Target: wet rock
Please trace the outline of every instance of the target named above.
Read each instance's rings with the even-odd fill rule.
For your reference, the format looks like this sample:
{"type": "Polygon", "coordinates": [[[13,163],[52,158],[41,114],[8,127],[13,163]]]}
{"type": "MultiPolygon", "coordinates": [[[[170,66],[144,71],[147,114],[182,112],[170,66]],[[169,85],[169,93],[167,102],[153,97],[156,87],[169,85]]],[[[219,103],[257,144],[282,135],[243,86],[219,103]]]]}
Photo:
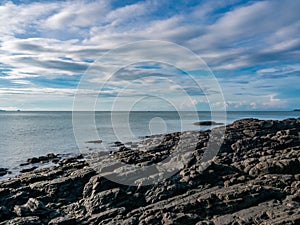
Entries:
{"type": "Polygon", "coordinates": [[[6,168],[0,168],[0,177],[5,175],[9,173],[8,169],[6,168]]]}
{"type": "Polygon", "coordinates": [[[87,141],[86,143],[99,144],[103,143],[102,142],[102,140],[95,140],[93,141],[87,141]]]}
{"type": "MultiPolygon", "coordinates": [[[[210,131],[192,131],[162,135],[152,135],[137,143],[129,143],[125,146],[120,142],[113,143],[119,148],[111,154],[102,154],[92,155],[91,160],[86,161],[82,155],[61,159],[61,155],[49,154],[47,156],[29,159],[27,163],[38,163],[57,160],[58,164],[53,167],[30,171],[8,180],[0,182],[0,224],[131,224],[195,224],[199,225],[220,224],[300,224],[300,143],[299,139],[300,127],[300,118],[280,121],[272,120],[266,121],[254,119],[243,119],[227,126],[224,137],[214,136],[211,140],[217,142],[224,138],[224,141],[217,155],[212,161],[202,163],[203,156],[207,153],[207,149],[210,131]],[[177,152],[179,140],[181,144],[179,151],[190,152],[189,159],[183,165],[178,172],[158,183],[147,185],[147,181],[160,174],[155,169],[153,173],[139,179],[136,186],[128,186],[116,183],[109,179],[112,174],[116,175],[118,179],[127,181],[130,174],[140,175],[135,171],[127,168],[146,168],[150,165],[156,165],[177,152]],[[117,163],[108,164],[112,161],[117,163]]],[[[172,165],[177,161],[170,161],[172,165]]]]}
{"type": "Polygon", "coordinates": [[[120,147],[125,145],[121,142],[119,141],[118,141],[117,141],[113,143],[113,147],[120,147]]]}
{"type": "Polygon", "coordinates": [[[60,158],[54,158],[50,161],[56,164],[60,161],[60,158]]]}
{"type": "Polygon", "coordinates": [[[23,163],[19,165],[21,166],[25,166],[31,164],[42,163],[46,163],[51,161],[54,160],[60,159],[61,157],[53,153],[50,153],[45,156],[35,157],[27,159],[27,163],[23,163]]]}
{"type": "Polygon", "coordinates": [[[23,169],[19,172],[21,173],[25,173],[30,172],[38,168],[39,167],[35,166],[30,168],[24,169],[23,169]]]}
{"type": "Polygon", "coordinates": [[[67,165],[72,163],[76,163],[77,162],[77,158],[75,157],[70,157],[72,158],[67,158],[60,161],[59,164],[62,165],[67,165]]]}
{"type": "Polygon", "coordinates": [[[38,158],[34,157],[29,159],[26,161],[29,163],[36,163],[40,162],[38,158]]]}
{"type": "Polygon", "coordinates": [[[47,158],[50,159],[58,158],[58,156],[57,155],[53,153],[49,153],[48,155],[47,153],[47,158]]]}
{"type": "Polygon", "coordinates": [[[223,125],[225,124],[213,121],[201,121],[199,122],[195,122],[194,125],[207,126],[222,125],[223,125]]]}

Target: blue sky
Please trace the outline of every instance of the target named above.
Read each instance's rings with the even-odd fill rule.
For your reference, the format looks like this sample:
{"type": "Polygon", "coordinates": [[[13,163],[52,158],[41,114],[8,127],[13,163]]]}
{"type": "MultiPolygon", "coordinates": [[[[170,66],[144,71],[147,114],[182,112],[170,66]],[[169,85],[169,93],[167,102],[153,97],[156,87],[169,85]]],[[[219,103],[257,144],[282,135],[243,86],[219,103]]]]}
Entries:
{"type": "MultiPolygon", "coordinates": [[[[222,90],[225,102],[214,96],[221,94],[209,86],[208,82],[201,88],[189,81],[186,74],[205,73],[188,67],[189,63],[183,56],[178,65],[170,65],[154,62],[138,62],[133,65],[129,65],[119,70],[109,82],[104,84],[104,79],[91,76],[87,78],[97,88],[104,87],[99,94],[102,103],[96,106],[96,110],[110,110],[117,97],[119,106],[115,109],[122,110],[130,102],[135,101],[143,96],[148,97],[162,92],[165,101],[176,101],[179,110],[189,110],[193,108],[200,110],[207,110],[209,106],[223,109],[225,104],[227,110],[289,110],[300,107],[299,100],[300,62],[300,1],[288,0],[252,1],[230,0],[177,1],[157,0],[148,1],[86,0],[53,1],[13,0],[14,1],[0,1],[0,109],[45,110],[72,110],[74,96],[81,78],[90,75],[85,72],[92,67],[102,68],[98,59],[109,51],[132,42],[151,40],[171,42],[191,50],[203,60],[216,78],[222,90]],[[188,102],[184,97],[180,97],[180,87],[189,95],[188,102]],[[184,69],[179,66],[184,65],[184,69]]],[[[138,110],[146,110],[169,109],[161,106],[161,100],[153,101],[141,101],[138,110]]],[[[86,86],[84,91],[87,102],[92,101],[95,93],[86,86]]],[[[161,48],[162,54],[172,58],[177,53],[161,48]]],[[[121,57],[112,59],[114,63],[124,64],[121,57]]],[[[206,82],[203,77],[195,75],[199,82],[206,82]]],[[[149,51],[142,53],[150,55],[155,51],[149,51]]]]}

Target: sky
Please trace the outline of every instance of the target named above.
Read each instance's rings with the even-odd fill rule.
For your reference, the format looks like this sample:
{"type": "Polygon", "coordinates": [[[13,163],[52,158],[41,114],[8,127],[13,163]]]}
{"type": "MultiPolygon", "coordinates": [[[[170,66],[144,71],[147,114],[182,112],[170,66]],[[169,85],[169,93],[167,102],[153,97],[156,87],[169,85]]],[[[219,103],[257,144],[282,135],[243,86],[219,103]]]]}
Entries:
{"type": "Polygon", "coordinates": [[[300,63],[300,1],[290,0],[248,1],[238,0],[194,1],[180,0],[176,1],[162,0],[137,1],[71,0],[67,1],[29,0],[0,0],[0,109],[13,110],[74,110],[74,97],[78,99],[79,110],[89,109],[91,105],[97,110],[127,110],[129,106],[137,110],[210,110],[291,110],[300,107],[299,99],[300,63]],[[196,64],[195,57],[200,58],[196,64]]]}

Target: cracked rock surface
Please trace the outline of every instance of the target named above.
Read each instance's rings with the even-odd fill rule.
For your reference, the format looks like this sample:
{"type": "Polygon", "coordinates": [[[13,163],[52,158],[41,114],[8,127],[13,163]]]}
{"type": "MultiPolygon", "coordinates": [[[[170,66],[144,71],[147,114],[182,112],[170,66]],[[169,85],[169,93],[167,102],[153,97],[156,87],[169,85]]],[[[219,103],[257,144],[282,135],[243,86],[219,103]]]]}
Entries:
{"type": "MultiPolygon", "coordinates": [[[[158,183],[150,185],[124,185],[108,180],[106,175],[110,173],[113,168],[103,166],[101,170],[96,169],[89,161],[76,158],[65,159],[60,161],[57,166],[51,168],[37,169],[0,183],[0,224],[123,224],[195,224],[199,225],[210,224],[300,224],[300,118],[280,121],[272,120],[243,119],[226,126],[226,130],[223,143],[217,155],[205,170],[201,170],[201,158],[206,151],[210,131],[202,131],[184,132],[186,143],[183,148],[194,146],[188,162],[177,172],[170,177],[158,183]]],[[[141,145],[134,144],[133,148],[122,146],[112,154],[99,155],[99,163],[104,159],[114,160],[127,165],[147,166],[158,163],[170,156],[178,142],[179,133],[147,137],[141,145]]],[[[119,177],[127,177],[126,171],[119,170],[119,177]]]]}

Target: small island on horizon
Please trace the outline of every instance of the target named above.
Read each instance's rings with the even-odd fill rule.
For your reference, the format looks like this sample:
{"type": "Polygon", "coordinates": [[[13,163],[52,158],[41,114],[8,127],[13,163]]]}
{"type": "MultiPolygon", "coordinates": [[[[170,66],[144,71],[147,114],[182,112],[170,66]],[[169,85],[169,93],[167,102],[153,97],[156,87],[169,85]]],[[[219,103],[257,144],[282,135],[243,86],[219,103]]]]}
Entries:
{"type": "Polygon", "coordinates": [[[0,112],[21,112],[21,110],[20,109],[12,110],[8,110],[0,109],[0,112]]]}

